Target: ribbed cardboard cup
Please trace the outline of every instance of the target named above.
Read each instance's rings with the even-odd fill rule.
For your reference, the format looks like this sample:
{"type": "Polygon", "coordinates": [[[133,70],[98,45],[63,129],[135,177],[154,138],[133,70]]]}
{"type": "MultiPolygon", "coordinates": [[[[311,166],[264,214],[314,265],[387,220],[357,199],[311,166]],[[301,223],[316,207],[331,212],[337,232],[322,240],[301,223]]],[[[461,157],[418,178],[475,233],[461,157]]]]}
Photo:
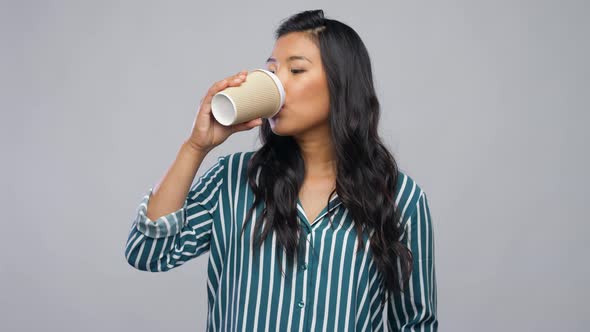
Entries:
{"type": "Polygon", "coordinates": [[[271,118],[279,112],[285,101],[285,91],[280,81],[276,75],[269,71],[262,69],[255,69],[247,74],[246,79],[240,86],[229,87],[219,92],[213,96],[211,103],[212,113],[216,120],[222,125],[227,126],[247,122],[254,119],[261,118],[271,118]]]}

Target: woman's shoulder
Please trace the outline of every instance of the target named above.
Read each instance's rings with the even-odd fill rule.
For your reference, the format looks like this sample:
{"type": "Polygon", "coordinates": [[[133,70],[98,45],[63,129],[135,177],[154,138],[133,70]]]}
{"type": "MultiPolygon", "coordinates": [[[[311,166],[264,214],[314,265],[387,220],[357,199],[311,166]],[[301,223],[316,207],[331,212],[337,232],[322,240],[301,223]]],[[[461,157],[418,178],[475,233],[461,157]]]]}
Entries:
{"type": "Polygon", "coordinates": [[[414,177],[409,175],[406,171],[398,170],[398,174],[396,182],[395,197],[395,205],[397,209],[401,209],[402,221],[411,215],[416,207],[421,196],[425,194],[422,188],[414,177]]]}
{"type": "Polygon", "coordinates": [[[217,157],[218,161],[222,164],[226,170],[226,173],[228,177],[228,180],[240,182],[240,179],[245,177],[247,174],[247,170],[249,161],[252,157],[255,151],[237,151],[227,154],[222,154],[217,157]]]}
{"type": "Polygon", "coordinates": [[[223,154],[218,157],[218,159],[223,159],[224,164],[227,166],[231,164],[233,169],[234,165],[241,166],[247,165],[248,162],[256,151],[237,151],[227,154],[223,154]]]}

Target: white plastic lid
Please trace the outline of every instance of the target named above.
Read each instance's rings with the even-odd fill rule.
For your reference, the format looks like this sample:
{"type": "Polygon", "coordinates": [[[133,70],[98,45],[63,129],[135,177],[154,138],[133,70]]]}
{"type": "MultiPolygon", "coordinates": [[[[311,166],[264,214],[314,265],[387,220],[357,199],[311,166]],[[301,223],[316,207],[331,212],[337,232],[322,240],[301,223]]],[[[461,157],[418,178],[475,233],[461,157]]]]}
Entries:
{"type": "Polygon", "coordinates": [[[270,76],[274,81],[279,91],[280,95],[280,103],[278,108],[276,112],[272,116],[276,115],[284,104],[285,102],[285,93],[284,88],[279,78],[273,73],[267,70],[263,69],[256,69],[256,70],[264,72],[270,76]]]}

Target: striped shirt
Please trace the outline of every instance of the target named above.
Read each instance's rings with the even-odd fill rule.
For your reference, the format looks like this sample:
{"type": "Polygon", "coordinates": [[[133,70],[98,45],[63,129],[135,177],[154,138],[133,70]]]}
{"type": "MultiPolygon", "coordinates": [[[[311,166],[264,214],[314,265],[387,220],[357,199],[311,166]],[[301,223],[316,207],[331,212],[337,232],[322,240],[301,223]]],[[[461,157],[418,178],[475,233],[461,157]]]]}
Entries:
{"type": "Polygon", "coordinates": [[[252,250],[253,224],[264,208],[263,203],[256,207],[242,237],[238,236],[249,208],[255,199],[247,180],[247,163],[255,151],[247,151],[218,157],[216,163],[203,173],[191,187],[183,207],[154,221],[147,218],[146,213],[153,187],[148,190],[139,205],[127,239],[125,254],[128,264],[141,271],[162,272],[178,267],[189,260],[209,252],[207,285],[208,297],[207,331],[437,331],[438,327],[433,225],[425,192],[406,174],[399,172],[395,203],[401,210],[403,232],[399,239],[413,252],[413,269],[410,285],[403,293],[393,293],[384,307],[380,305],[383,289],[379,272],[369,249],[371,233],[362,235],[366,249],[357,253],[357,233],[348,211],[336,194],[312,223],[297,200],[298,220],[304,229],[307,245],[296,255],[292,266],[288,266],[285,253],[282,254],[282,273],[275,256],[276,236],[271,232],[256,255],[252,250]],[[333,225],[327,216],[329,206],[333,225]]]}

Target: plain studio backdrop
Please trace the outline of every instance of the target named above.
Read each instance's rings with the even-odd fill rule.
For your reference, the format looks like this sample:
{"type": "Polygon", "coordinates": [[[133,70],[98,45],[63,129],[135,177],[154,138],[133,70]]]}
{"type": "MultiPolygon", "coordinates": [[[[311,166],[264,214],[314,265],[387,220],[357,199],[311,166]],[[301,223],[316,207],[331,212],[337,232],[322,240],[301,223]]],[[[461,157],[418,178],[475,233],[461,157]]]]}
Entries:
{"type": "MultiPolygon", "coordinates": [[[[3,1],[0,9],[1,179],[2,229],[0,275],[0,331],[122,331],[205,330],[207,253],[167,273],[142,272],[131,267],[124,258],[125,240],[143,194],[162,178],[190,131],[200,100],[212,83],[244,69],[262,68],[274,45],[273,32],[282,19],[302,10],[324,8],[327,17],[343,21],[357,30],[371,54],[377,92],[382,106],[380,133],[402,168],[427,192],[434,224],[440,331],[587,331],[590,318],[588,227],[590,90],[589,3],[584,1],[464,1],[403,1],[363,2],[319,1],[277,2],[147,1],[3,1]]],[[[256,130],[235,134],[207,156],[197,177],[221,155],[259,148],[256,130]]]]}

